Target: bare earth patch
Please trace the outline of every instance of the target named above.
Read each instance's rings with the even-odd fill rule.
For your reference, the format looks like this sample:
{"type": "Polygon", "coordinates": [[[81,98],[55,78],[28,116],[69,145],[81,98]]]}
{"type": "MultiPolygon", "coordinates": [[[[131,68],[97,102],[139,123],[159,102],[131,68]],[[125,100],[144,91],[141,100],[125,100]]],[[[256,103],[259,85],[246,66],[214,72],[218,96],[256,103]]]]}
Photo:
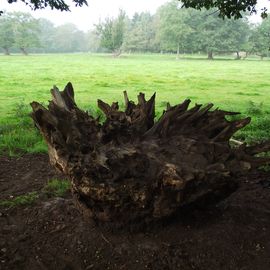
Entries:
{"type": "Polygon", "coordinates": [[[111,231],[83,219],[81,214],[76,209],[69,193],[62,198],[58,197],[48,198],[41,193],[48,180],[55,178],[59,179],[63,178],[51,168],[46,155],[27,155],[18,158],[0,157],[0,201],[9,200],[18,196],[36,191],[39,196],[37,200],[31,204],[13,207],[0,206],[0,269],[77,269],[148,269],[215,270],[219,269],[244,270],[270,270],[270,173],[254,173],[244,178],[239,179],[239,189],[224,201],[218,204],[198,209],[186,209],[165,223],[148,228],[143,232],[111,231]]]}

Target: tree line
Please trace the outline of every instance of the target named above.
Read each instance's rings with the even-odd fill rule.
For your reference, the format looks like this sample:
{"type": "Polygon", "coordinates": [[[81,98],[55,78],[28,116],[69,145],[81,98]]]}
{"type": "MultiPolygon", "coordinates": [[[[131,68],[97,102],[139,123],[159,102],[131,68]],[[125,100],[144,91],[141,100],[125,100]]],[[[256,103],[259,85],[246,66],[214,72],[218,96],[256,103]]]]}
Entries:
{"type": "Polygon", "coordinates": [[[200,10],[181,8],[181,2],[173,0],[160,7],[154,15],[147,12],[135,13],[131,19],[121,10],[116,18],[108,17],[101,21],[91,30],[84,32],[78,29],[74,24],[68,23],[57,27],[51,22],[45,19],[35,19],[30,14],[21,12],[5,13],[0,17],[0,47],[7,53],[20,51],[25,54],[32,52],[40,53],[79,52],[87,51],[94,52],[110,52],[118,55],[123,52],[162,53],[176,53],[178,58],[182,53],[206,53],[211,60],[216,53],[235,53],[237,58],[243,57],[243,51],[245,57],[249,54],[256,54],[262,58],[269,55],[270,39],[270,18],[266,18],[259,24],[251,24],[247,15],[243,14],[242,18],[237,20],[219,17],[215,10],[200,10]]]}
{"type": "Polygon", "coordinates": [[[28,52],[45,53],[72,52],[83,51],[87,49],[85,43],[85,33],[77,28],[76,25],[70,23],[55,27],[53,23],[46,19],[35,19],[29,13],[17,12],[13,12],[11,13],[4,13],[0,18],[0,46],[8,56],[11,52],[15,52],[20,51],[24,54],[28,54],[28,52]]]}

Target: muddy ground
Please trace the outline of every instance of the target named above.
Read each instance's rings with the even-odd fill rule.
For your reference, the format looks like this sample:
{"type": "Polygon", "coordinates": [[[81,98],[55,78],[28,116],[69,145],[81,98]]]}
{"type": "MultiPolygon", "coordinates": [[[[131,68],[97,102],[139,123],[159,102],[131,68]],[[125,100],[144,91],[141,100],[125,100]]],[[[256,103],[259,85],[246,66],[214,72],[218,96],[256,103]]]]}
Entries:
{"type": "MultiPolygon", "coordinates": [[[[134,269],[138,270],[145,269],[218,270],[227,269],[240,270],[270,270],[270,173],[253,173],[247,177],[239,179],[239,189],[223,202],[199,209],[189,209],[180,212],[168,222],[153,227],[140,232],[119,231],[113,232],[103,227],[98,227],[90,221],[84,220],[74,206],[69,192],[62,198],[49,198],[42,196],[34,203],[26,206],[6,207],[0,207],[0,269],[45,269],[69,270],[92,269],[134,269]]],[[[35,191],[40,195],[48,180],[62,177],[49,166],[47,155],[26,155],[18,158],[0,157],[0,201],[35,191]]]]}

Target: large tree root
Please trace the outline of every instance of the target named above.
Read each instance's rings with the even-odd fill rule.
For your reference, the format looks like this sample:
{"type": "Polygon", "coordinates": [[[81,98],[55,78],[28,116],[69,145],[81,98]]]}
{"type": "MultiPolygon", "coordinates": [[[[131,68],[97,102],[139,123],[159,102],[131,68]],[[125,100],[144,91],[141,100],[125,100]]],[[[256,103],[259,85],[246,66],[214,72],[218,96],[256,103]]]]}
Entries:
{"type": "Polygon", "coordinates": [[[73,194],[80,208],[95,220],[120,224],[126,224],[132,222],[146,222],[169,216],[182,206],[195,202],[209,195],[213,195],[223,197],[229,194],[235,189],[237,176],[245,174],[250,170],[270,162],[268,158],[255,157],[258,153],[270,151],[270,142],[249,147],[244,144],[236,148],[231,147],[229,141],[234,133],[245,126],[250,122],[250,118],[234,121],[227,121],[225,116],[236,114],[216,109],[212,111],[213,103],[206,106],[196,105],[188,110],[190,100],[186,100],[181,104],[174,106],[168,105],[162,116],[155,123],[155,94],[147,102],[143,93],[138,94],[138,104],[132,103],[124,91],[125,105],[125,111],[120,111],[117,103],[109,105],[98,99],[98,106],[106,116],[106,121],[102,123],[77,107],[74,98],[73,86],[69,82],[62,93],[55,87],[51,90],[52,98],[47,109],[37,102],[31,102],[33,112],[32,116],[36,124],[47,143],[51,164],[71,178],[73,194]]]}

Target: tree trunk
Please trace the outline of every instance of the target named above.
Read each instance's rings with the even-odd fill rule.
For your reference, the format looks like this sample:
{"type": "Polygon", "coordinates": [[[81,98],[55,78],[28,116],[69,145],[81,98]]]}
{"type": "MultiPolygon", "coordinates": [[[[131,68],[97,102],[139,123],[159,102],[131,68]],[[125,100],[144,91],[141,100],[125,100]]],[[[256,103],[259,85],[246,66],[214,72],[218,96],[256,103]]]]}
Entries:
{"type": "Polygon", "coordinates": [[[28,55],[28,54],[25,48],[21,47],[20,49],[21,51],[24,55],[28,55]]]}
{"type": "Polygon", "coordinates": [[[243,57],[244,61],[248,56],[248,52],[245,52],[245,56],[243,57]]]}
{"type": "Polygon", "coordinates": [[[239,52],[237,50],[236,55],[236,60],[240,60],[241,58],[239,52]]]}
{"type": "Polygon", "coordinates": [[[210,51],[208,53],[208,58],[209,60],[213,60],[213,53],[214,52],[210,51]]]}
{"type": "Polygon", "coordinates": [[[213,196],[219,199],[226,197],[237,188],[237,176],[245,174],[250,170],[270,162],[269,158],[255,157],[258,153],[270,150],[270,142],[248,148],[244,143],[237,148],[230,147],[229,140],[236,131],[244,127],[250,122],[250,118],[229,122],[225,116],[237,114],[216,109],[212,111],[213,103],[204,107],[197,105],[188,110],[191,100],[186,100],[181,104],[174,106],[168,105],[162,116],[155,123],[155,94],[147,101],[142,93],[138,94],[138,104],[129,100],[126,92],[124,92],[125,110],[120,112],[117,101],[110,105],[98,99],[98,107],[105,113],[106,121],[101,123],[86,112],[79,109],[75,103],[73,87],[69,82],[62,93],[55,87],[51,90],[52,98],[47,109],[42,105],[36,102],[31,103],[33,111],[32,116],[35,123],[46,141],[51,164],[71,179],[73,195],[78,206],[86,216],[90,217],[97,221],[108,222],[115,225],[127,225],[150,222],[170,216],[180,207],[198,202],[209,196],[213,196]]]}
{"type": "Polygon", "coordinates": [[[177,51],[177,55],[176,59],[179,60],[180,50],[180,44],[178,42],[177,51]]]}
{"type": "Polygon", "coordinates": [[[5,56],[6,55],[10,55],[9,49],[7,47],[3,47],[4,51],[5,56]]]}
{"type": "Polygon", "coordinates": [[[121,54],[121,49],[117,50],[115,50],[113,54],[114,57],[119,57],[121,54]]]}

